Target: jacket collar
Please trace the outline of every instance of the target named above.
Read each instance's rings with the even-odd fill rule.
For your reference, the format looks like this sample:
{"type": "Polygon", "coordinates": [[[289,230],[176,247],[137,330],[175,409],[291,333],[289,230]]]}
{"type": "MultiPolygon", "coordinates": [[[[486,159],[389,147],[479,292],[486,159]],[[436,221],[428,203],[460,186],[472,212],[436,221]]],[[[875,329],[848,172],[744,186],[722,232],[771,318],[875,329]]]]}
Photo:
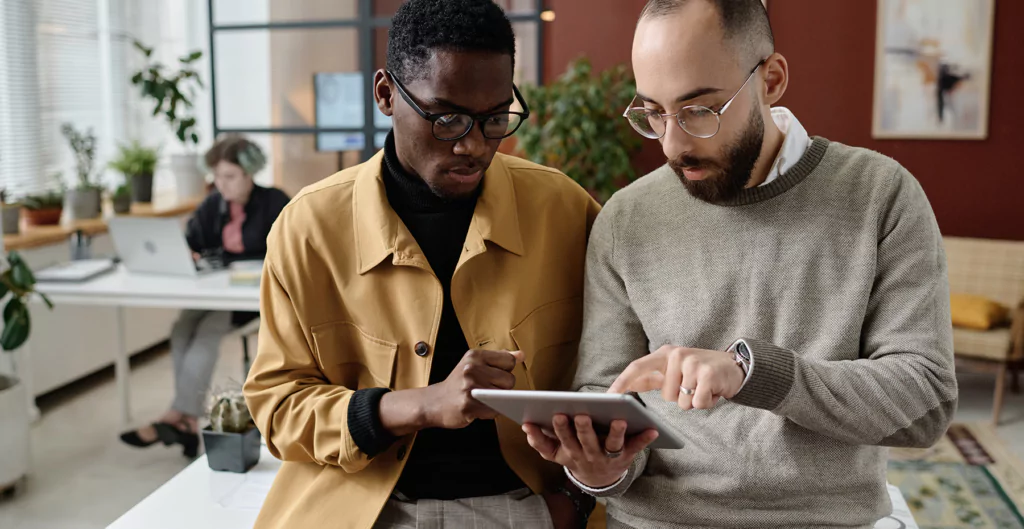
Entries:
{"type": "MultiPolygon", "coordinates": [[[[378,265],[391,254],[393,265],[408,264],[428,266],[421,250],[412,235],[389,204],[381,172],[384,154],[382,150],[372,158],[360,166],[354,184],[352,211],[354,216],[355,238],[359,273],[364,274],[378,265]]],[[[524,252],[514,187],[503,155],[499,153],[494,158],[483,179],[483,188],[477,202],[467,236],[463,261],[486,251],[486,240],[491,242],[511,253],[521,256],[524,252]]]]}

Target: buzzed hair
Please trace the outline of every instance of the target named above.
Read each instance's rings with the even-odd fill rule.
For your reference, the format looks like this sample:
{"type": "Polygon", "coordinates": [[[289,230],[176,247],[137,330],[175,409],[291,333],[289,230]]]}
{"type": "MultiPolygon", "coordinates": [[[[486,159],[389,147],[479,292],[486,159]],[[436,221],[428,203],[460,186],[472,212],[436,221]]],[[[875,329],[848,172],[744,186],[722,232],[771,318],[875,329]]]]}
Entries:
{"type": "Polygon", "coordinates": [[[713,5],[718,13],[725,40],[735,45],[743,61],[753,64],[771,55],[775,50],[774,37],[766,9],[760,0],[649,0],[642,12],[639,20],[668,16],[676,13],[687,4],[693,1],[706,1],[713,5]]]}

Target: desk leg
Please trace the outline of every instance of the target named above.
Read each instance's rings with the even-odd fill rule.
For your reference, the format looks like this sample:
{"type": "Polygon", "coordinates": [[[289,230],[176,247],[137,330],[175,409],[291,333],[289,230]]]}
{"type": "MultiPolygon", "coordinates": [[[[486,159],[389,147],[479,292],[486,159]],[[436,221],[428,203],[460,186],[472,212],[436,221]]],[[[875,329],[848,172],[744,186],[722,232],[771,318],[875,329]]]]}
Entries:
{"type": "Polygon", "coordinates": [[[125,334],[124,311],[123,306],[117,306],[115,311],[117,348],[115,360],[115,375],[121,411],[122,426],[126,428],[131,426],[130,385],[130,367],[125,334]]]}
{"type": "Polygon", "coordinates": [[[84,234],[82,230],[78,230],[69,237],[71,260],[74,261],[88,259],[91,257],[91,236],[84,234]]]}

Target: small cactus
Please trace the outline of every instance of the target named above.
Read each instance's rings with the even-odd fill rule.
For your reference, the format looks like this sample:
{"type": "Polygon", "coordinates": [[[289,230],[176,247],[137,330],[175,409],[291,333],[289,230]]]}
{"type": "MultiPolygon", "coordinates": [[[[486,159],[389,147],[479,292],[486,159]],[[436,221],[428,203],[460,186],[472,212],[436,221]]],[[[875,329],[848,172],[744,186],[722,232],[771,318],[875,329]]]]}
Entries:
{"type": "Polygon", "coordinates": [[[231,390],[217,393],[213,395],[211,408],[209,416],[212,431],[228,433],[244,433],[255,426],[241,390],[231,390]]]}

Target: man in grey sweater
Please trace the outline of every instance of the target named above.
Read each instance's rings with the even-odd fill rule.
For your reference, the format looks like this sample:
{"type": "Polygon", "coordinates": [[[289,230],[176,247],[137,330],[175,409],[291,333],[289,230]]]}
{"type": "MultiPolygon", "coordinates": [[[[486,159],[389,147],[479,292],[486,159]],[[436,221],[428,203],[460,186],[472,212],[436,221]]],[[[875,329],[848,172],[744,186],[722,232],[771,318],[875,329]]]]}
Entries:
{"type": "Polygon", "coordinates": [[[768,17],[759,0],[650,0],[637,28],[632,55],[639,96],[625,115],[640,135],[660,140],[670,163],[613,196],[594,224],[588,253],[584,329],[575,386],[582,391],[652,391],[642,399],[689,441],[684,450],[648,450],[654,431],[624,438],[625,425],[618,421],[606,437],[598,437],[588,417],[554,417],[556,439],[527,424],[530,444],[547,459],[560,463],[586,492],[607,498],[609,528],[871,527],[892,511],[886,488],[886,447],[929,446],[944,434],[957,404],[945,260],[940,232],[920,184],[896,162],[877,153],[808,136],[791,111],[770,107],[781,98],[788,84],[788,63],[775,49],[768,17]]]}

